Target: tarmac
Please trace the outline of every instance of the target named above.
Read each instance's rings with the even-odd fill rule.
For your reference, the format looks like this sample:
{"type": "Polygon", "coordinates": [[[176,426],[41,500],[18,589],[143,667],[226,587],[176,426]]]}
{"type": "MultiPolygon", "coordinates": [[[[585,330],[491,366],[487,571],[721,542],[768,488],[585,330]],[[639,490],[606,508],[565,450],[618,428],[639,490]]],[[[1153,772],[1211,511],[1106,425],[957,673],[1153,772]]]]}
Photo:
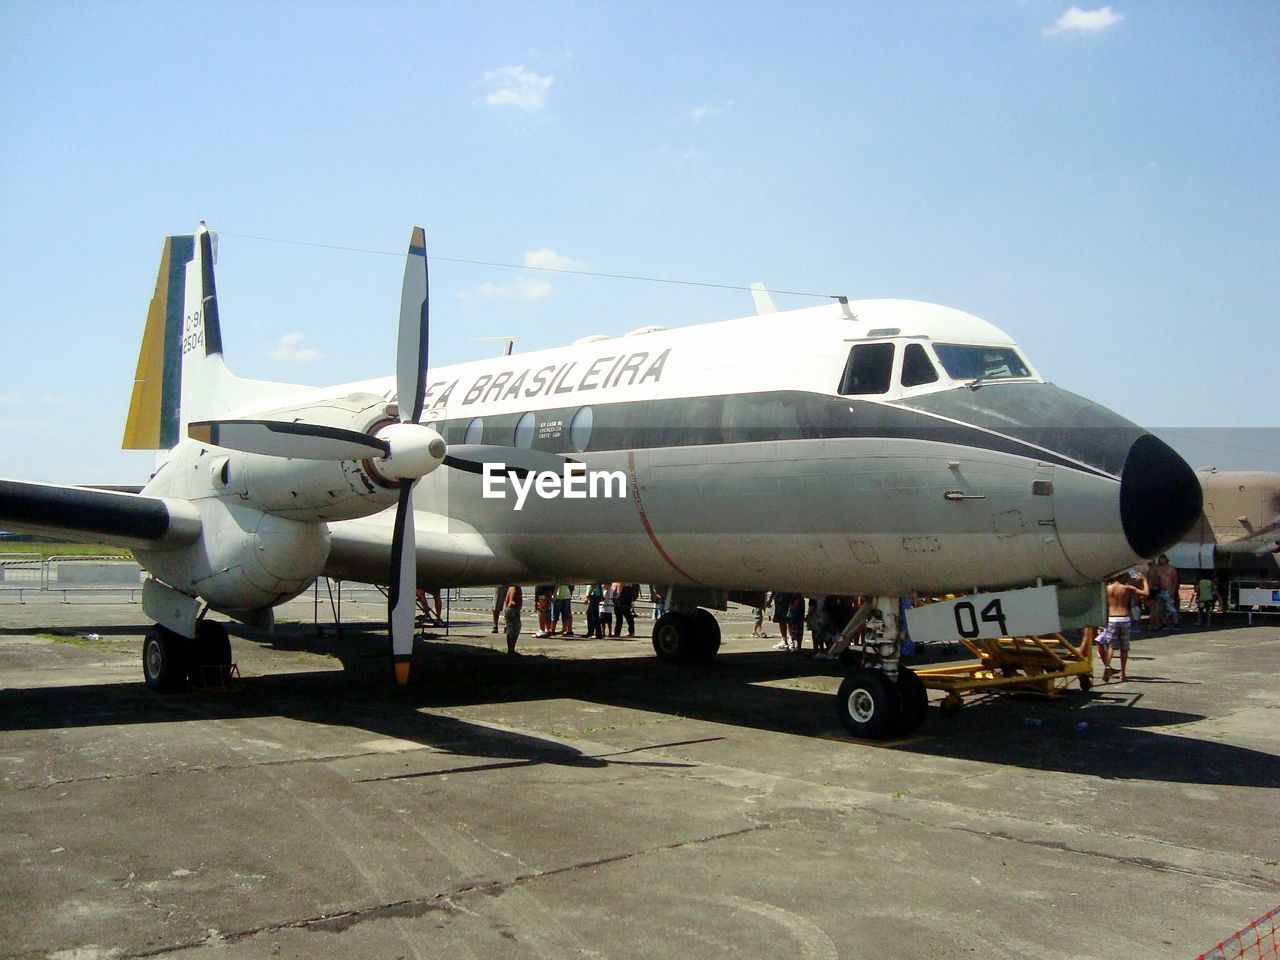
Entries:
{"type": "Polygon", "coordinates": [[[506,657],[480,597],[451,609],[451,631],[419,642],[410,686],[393,686],[377,602],[344,603],[345,630],[317,632],[310,598],[285,606],[274,638],[232,632],[241,680],[226,692],[152,693],[141,680],[142,609],[115,597],[0,602],[0,954],[7,957],[605,958],[1194,958],[1280,902],[1280,626],[1221,622],[1212,629],[1142,635],[1134,643],[1130,678],[1048,698],[1011,694],[974,701],[950,717],[933,704],[919,733],[889,743],[850,740],[834,716],[840,666],[770,649],[742,617],[721,617],[726,641],[713,665],[681,668],[658,663],[647,641],[522,640],[523,657],[506,657]]]}

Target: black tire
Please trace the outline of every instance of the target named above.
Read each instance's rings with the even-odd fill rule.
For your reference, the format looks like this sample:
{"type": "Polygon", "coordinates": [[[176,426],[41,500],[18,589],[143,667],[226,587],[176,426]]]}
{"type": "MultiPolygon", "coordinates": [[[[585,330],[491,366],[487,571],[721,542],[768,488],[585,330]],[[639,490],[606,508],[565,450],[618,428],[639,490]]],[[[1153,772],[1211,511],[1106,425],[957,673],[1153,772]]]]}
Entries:
{"type": "Polygon", "coordinates": [[[902,709],[901,698],[895,685],[879,670],[856,670],[849,674],[841,684],[836,700],[836,710],[841,723],[852,736],[867,739],[880,739],[891,735],[896,729],[902,709]]]}
{"type": "Polygon", "coordinates": [[[187,674],[187,640],[160,625],[153,625],[144,636],[143,658],[144,678],[148,686],[159,691],[168,691],[178,689],[184,684],[187,674]]]}
{"type": "Polygon", "coordinates": [[[684,612],[670,611],[661,616],[654,625],[652,642],[655,652],[661,661],[671,663],[683,663],[693,658],[696,632],[693,618],[684,612]]]}
{"type": "Polygon", "coordinates": [[[222,623],[203,619],[197,624],[197,635],[190,648],[191,657],[188,667],[188,678],[193,685],[204,686],[206,682],[223,682],[226,678],[215,673],[205,676],[205,667],[226,668],[232,664],[232,648],[226,628],[222,623]]]}
{"type": "Polygon", "coordinates": [[[917,730],[926,718],[928,707],[928,697],[927,690],[923,682],[912,670],[899,667],[897,685],[902,705],[897,732],[908,734],[917,730]]]}
{"type": "Polygon", "coordinates": [[[1087,692],[1093,687],[1093,680],[1091,676],[1085,675],[1080,675],[1078,679],[1079,686],[1082,691],[1087,692]]]}
{"type": "Polygon", "coordinates": [[[693,642],[690,657],[690,661],[698,663],[709,663],[714,659],[721,645],[721,630],[717,619],[711,612],[700,608],[693,615],[693,642]]]}

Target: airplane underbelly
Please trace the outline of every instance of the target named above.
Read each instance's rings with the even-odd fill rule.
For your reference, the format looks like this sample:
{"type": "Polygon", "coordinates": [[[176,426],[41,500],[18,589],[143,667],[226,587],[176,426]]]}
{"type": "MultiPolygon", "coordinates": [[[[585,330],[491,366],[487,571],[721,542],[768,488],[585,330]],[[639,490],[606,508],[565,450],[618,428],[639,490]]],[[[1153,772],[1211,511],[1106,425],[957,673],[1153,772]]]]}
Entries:
{"type": "Polygon", "coordinates": [[[1054,529],[1052,496],[1032,493],[1036,480],[1051,482],[1053,467],[1010,456],[965,457],[956,447],[912,441],[841,439],[663,449],[648,452],[638,480],[647,520],[670,563],[696,582],[752,589],[799,589],[812,593],[939,591],[961,587],[1071,578],[1072,574],[1054,529]]]}

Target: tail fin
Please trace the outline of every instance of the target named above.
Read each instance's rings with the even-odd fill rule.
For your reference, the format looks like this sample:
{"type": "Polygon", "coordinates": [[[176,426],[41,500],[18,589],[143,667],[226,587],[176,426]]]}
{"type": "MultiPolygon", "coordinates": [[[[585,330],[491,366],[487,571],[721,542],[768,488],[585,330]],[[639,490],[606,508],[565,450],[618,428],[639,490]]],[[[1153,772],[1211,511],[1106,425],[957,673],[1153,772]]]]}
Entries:
{"type": "Polygon", "coordinates": [[[202,222],[196,234],[171,236],[165,240],[154,293],[148,311],[122,447],[126,449],[169,450],[185,437],[189,421],[225,417],[233,407],[296,390],[292,385],[242,380],[231,375],[224,362],[214,274],[217,240],[202,222]]]}

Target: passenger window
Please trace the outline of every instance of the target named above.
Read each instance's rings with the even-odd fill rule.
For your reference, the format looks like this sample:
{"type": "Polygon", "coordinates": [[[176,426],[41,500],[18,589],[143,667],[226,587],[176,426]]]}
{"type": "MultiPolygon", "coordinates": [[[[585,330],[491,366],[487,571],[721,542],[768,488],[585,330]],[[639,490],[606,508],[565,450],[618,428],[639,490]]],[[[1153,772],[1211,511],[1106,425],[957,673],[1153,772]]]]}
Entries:
{"type": "Polygon", "coordinates": [[[893,343],[856,344],[851,350],[838,390],[841,395],[885,394],[890,388],[894,349],[893,343]]]}
{"type": "Polygon", "coordinates": [[[940,377],[922,345],[918,343],[911,343],[905,347],[901,377],[901,382],[904,387],[910,387],[937,382],[940,377]]]}
{"type": "Polygon", "coordinates": [[[528,411],[520,419],[515,427],[513,440],[516,447],[523,449],[530,449],[533,443],[536,420],[534,413],[528,411]]]}

